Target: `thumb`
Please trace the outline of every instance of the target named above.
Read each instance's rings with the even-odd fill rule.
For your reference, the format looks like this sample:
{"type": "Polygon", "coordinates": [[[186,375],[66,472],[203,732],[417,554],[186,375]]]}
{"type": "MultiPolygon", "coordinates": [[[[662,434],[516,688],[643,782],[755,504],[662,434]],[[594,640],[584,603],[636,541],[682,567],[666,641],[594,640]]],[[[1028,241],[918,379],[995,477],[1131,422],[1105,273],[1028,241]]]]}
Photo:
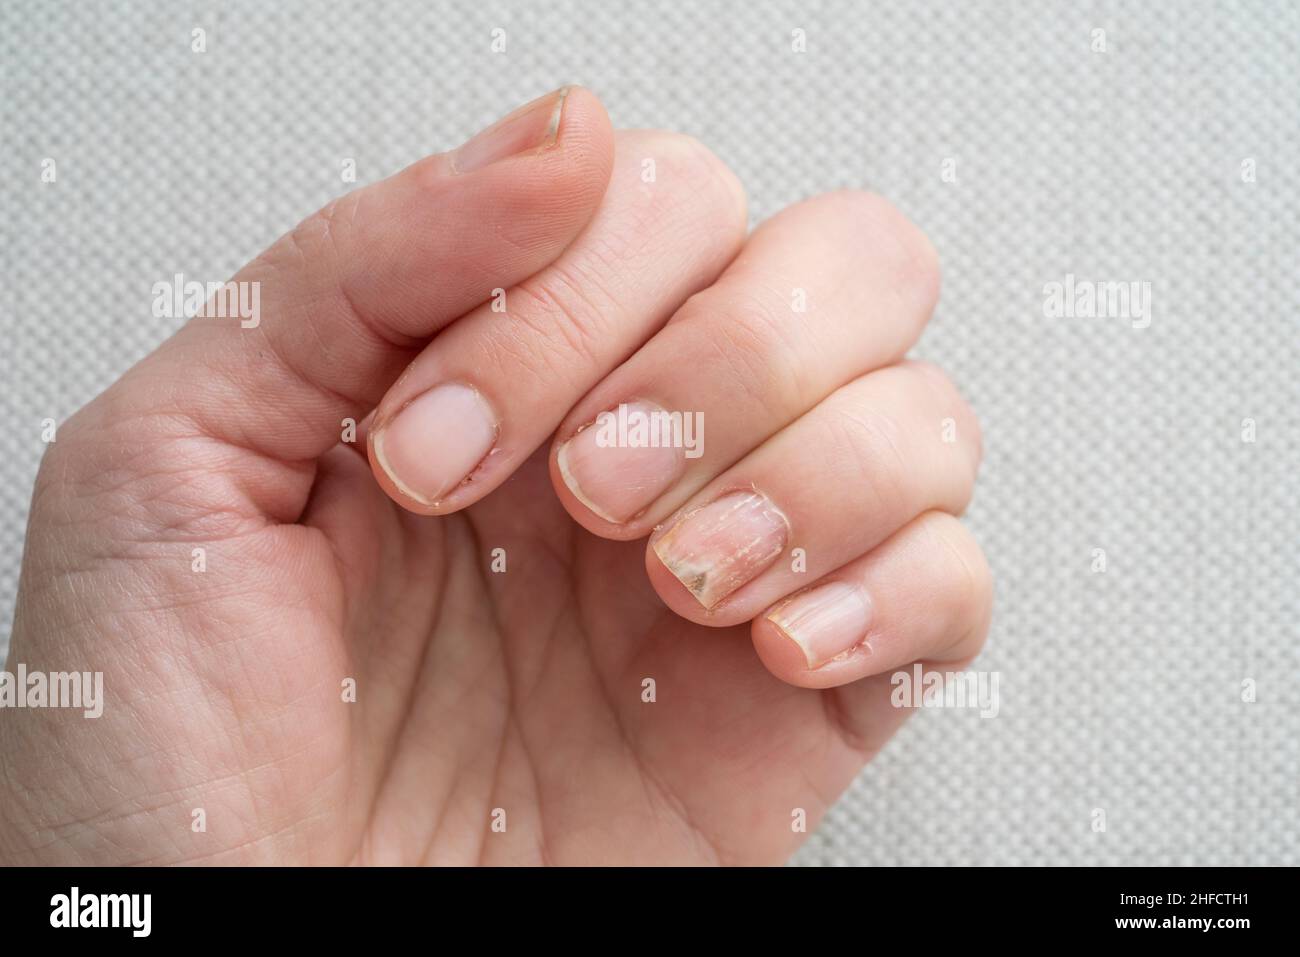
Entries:
{"type": "MultiPolygon", "coordinates": [[[[240,455],[290,464],[314,459],[339,442],[345,418],[361,419],[377,402],[425,342],[445,324],[552,262],[584,227],[603,197],[612,167],[613,137],[608,118],[597,97],[582,88],[565,88],[521,107],[453,152],[425,158],[389,178],[341,197],[300,224],[237,274],[224,292],[82,414],[85,431],[101,432],[105,420],[149,421],[167,442],[190,436],[217,440],[240,455]]],[[[265,468],[248,468],[247,460],[228,462],[225,471],[248,482],[240,491],[268,516],[291,521],[300,511],[310,490],[310,469],[281,469],[285,482],[267,484],[265,468]]],[[[148,450],[120,449],[124,457],[148,450]]]]}

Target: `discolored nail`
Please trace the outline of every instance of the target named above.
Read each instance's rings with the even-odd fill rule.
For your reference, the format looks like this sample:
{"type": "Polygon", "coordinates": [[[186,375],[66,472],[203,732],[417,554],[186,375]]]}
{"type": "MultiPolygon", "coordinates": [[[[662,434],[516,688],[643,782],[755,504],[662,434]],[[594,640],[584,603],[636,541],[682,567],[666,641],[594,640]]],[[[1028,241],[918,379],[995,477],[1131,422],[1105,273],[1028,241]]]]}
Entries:
{"type": "Polygon", "coordinates": [[[815,669],[861,644],[865,638],[871,619],[871,603],[867,595],[860,587],[844,582],[836,581],[817,586],[781,602],[765,617],[800,648],[810,669],[815,669]]]}
{"type": "Polygon", "coordinates": [[[653,544],[654,551],[666,567],[706,609],[714,606],[765,570],[784,550],[789,534],[789,525],[785,517],[767,497],[755,491],[742,491],[728,494],[685,515],[653,544]]]}

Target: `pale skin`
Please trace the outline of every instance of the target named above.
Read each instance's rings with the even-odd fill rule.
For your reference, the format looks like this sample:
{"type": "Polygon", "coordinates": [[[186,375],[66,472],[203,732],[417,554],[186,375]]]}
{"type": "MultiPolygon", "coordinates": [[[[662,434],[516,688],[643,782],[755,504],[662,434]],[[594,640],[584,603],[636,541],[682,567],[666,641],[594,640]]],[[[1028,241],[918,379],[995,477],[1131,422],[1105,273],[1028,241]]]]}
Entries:
{"type": "Polygon", "coordinates": [[[744,194],[734,175],[699,142],[666,132],[614,132],[596,96],[578,88],[542,99],[460,153],[434,156],[330,204],[244,268],[235,281],[261,283],[260,324],[197,317],[59,429],[36,480],[8,668],[103,671],[103,717],[62,709],[0,710],[0,860],[6,863],[769,864],[786,861],[832,802],[910,713],[890,704],[890,675],[914,663],[957,671],[980,650],[991,613],[989,570],[959,515],[970,499],[981,448],[976,418],[941,371],[905,359],[938,298],[938,267],[925,237],[882,199],[855,191],[829,194],[792,206],[747,236],[744,194]],[[660,476],[648,485],[635,452],[561,453],[601,412],[635,400],[703,415],[703,455],[655,461],[660,476]],[[445,383],[466,413],[403,430],[392,423],[423,395],[445,383]],[[830,583],[838,603],[796,615],[788,600],[830,583]],[[681,530],[680,519],[717,514],[707,537],[681,530]],[[469,480],[429,485],[463,459],[469,480]],[[474,432],[480,407],[492,428],[474,432]]]}

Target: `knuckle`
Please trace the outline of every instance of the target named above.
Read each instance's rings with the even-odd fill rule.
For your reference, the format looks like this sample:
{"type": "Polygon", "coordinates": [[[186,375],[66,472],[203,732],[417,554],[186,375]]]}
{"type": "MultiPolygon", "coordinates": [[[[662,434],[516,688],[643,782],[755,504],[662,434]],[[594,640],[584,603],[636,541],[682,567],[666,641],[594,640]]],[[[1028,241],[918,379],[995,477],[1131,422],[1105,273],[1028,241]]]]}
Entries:
{"type": "Polygon", "coordinates": [[[626,147],[638,166],[646,159],[654,159],[656,181],[680,187],[684,201],[697,206],[701,203],[721,207],[742,229],[746,219],[746,201],[743,186],[729,166],[701,141],[690,135],[668,131],[649,131],[629,134],[626,147]]]}
{"type": "Polygon", "coordinates": [[[434,153],[420,158],[396,173],[394,179],[402,181],[409,186],[413,194],[418,195],[438,196],[447,188],[452,167],[449,153],[434,153]]]}
{"type": "Polygon", "coordinates": [[[826,434],[823,439],[828,461],[837,478],[858,487],[865,498],[866,514],[884,516],[911,510],[910,498],[915,498],[918,485],[909,479],[908,460],[902,426],[895,417],[882,409],[846,402],[833,404],[828,410],[830,414],[821,419],[826,434]]]}
{"type": "Polygon", "coordinates": [[[934,513],[929,524],[933,551],[942,556],[942,565],[952,606],[965,626],[956,629],[953,647],[972,657],[983,643],[991,616],[994,592],[993,576],[985,555],[972,533],[960,520],[946,513],[934,513]]]}
{"type": "Polygon", "coordinates": [[[718,358],[713,364],[743,397],[766,407],[784,410],[809,407],[815,400],[812,372],[799,358],[803,350],[799,342],[805,334],[800,318],[779,295],[766,293],[761,287],[744,287],[723,281],[693,298],[682,311],[695,328],[695,335],[703,340],[718,358]]]}
{"type": "Polygon", "coordinates": [[[906,360],[902,365],[922,378],[928,391],[933,397],[941,419],[951,419],[956,428],[956,442],[967,453],[971,468],[971,478],[972,484],[983,457],[983,441],[982,428],[975,410],[962,394],[950,376],[940,367],[932,362],[921,360],[906,360]]]}
{"type": "Polygon", "coordinates": [[[891,202],[876,194],[860,190],[843,190],[828,194],[846,221],[846,228],[860,238],[859,246],[893,277],[901,289],[927,314],[937,302],[941,283],[940,263],[936,249],[925,234],[891,202]]]}
{"type": "Polygon", "coordinates": [[[111,388],[66,422],[43,458],[37,476],[32,503],[33,513],[46,514],[56,523],[99,529],[103,539],[123,545],[214,540],[233,536],[260,525],[240,490],[237,449],[215,440],[207,440],[193,434],[186,423],[166,414],[142,409],[122,390],[111,388]]]}
{"type": "Polygon", "coordinates": [[[913,373],[923,381],[925,389],[936,397],[940,404],[947,405],[963,401],[954,382],[946,371],[940,366],[929,360],[909,359],[901,363],[901,367],[913,373]]]}
{"type": "Polygon", "coordinates": [[[361,211],[368,189],[360,189],[336,198],[301,221],[257,259],[256,267],[266,271],[278,282],[295,277],[314,277],[315,293],[322,293],[362,321],[366,320],[366,311],[358,306],[358,295],[348,286],[348,277],[358,275],[366,276],[387,266],[374,260],[372,251],[386,247],[381,230],[388,227],[361,211]],[[360,260],[365,268],[346,268],[360,260]]]}
{"type": "Polygon", "coordinates": [[[69,438],[60,436],[53,442],[47,445],[40,461],[34,483],[31,507],[34,514],[39,512],[44,504],[68,485],[69,481],[70,468],[76,460],[76,456],[69,453],[69,438]]]}
{"type": "Polygon", "coordinates": [[[287,235],[288,241],[294,252],[308,262],[319,260],[323,256],[327,256],[332,260],[344,255],[342,244],[355,219],[357,193],[351,193],[332,201],[297,224],[287,235]]]}
{"type": "Polygon", "coordinates": [[[610,333],[609,318],[617,312],[617,303],[603,288],[597,276],[599,269],[586,269],[570,264],[555,263],[542,273],[519,284],[513,293],[523,295],[524,303],[511,311],[515,323],[523,325],[529,345],[546,361],[548,355],[561,368],[572,368],[576,358],[585,371],[601,360],[602,344],[614,338],[610,333]]]}
{"type": "Polygon", "coordinates": [[[35,497],[39,500],[46,495],[74,489],[94,482],[102,476],[105,466],[103,451],[106,442],[112,439],[115,422],[133,420],[137,413],[134,408],[125,398],[125,390],[113,385],[58,426],[55,439],[46,447],[37,472],[35,497]]]}

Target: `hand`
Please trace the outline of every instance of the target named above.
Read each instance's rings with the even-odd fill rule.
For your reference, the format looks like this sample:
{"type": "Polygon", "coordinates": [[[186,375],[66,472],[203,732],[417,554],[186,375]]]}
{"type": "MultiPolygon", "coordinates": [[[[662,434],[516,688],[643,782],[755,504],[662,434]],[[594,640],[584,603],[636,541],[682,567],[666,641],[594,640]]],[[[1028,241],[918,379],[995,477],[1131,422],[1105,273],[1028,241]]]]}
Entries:
{"type": "Polygon", "coordinates": [[[198,317],[58,430],[36,482],[8,669],[103,672],[104,714],[91,720],[75,709],[0,709],[0,858],[9,863],[765,863],[785,860],[822,813],[908,714],[890,705],[890,673],[918,660],[955,670],[978,651],[989,619],[989,577],[979,549],[955,517],[969,500],[979,457],[978,424],[941,372],[901,359],[923,328],[938,294],[934,253],[920,233],[882,200],[856,192],[828,194],[786,209],[746,239],[744,197],[734,175],[694,140],[659,132],[613,133],[596,97],[578,88],[534,102],[469,143],[339,199],[297,227],[234,277],[260,290],[258,322],[198,317]],[[625,414],[673,411],[696,447],[632,447],[596,420],[623,404],[625,414]]]}

